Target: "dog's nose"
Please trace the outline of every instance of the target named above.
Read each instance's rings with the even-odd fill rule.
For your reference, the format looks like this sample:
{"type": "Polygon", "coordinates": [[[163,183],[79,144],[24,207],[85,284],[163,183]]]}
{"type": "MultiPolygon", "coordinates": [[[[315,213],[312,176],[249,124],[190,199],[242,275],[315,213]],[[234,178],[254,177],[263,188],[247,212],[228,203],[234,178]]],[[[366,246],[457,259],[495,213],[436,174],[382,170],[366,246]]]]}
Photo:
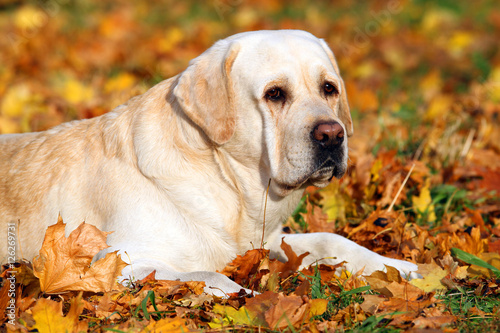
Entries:
{"type": "Polygon", "coordinates": [[[329,147],[341,144],[344,139],[344,131],[341,125],[337,122],[330,122],[328,123],[321,123],[316,126],[313,130],[311,134],[313,140],[323,147],[329,147]]]}

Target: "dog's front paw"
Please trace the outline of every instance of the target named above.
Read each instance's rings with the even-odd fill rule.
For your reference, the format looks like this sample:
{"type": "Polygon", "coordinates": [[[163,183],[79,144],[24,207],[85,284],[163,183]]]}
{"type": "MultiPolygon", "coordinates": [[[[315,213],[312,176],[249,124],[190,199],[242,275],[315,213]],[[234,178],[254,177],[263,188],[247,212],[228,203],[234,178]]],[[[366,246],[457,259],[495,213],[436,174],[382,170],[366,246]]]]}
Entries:
{"type": "Polygon", "coordinates": [[[401,260],[384,257],[380,257],[378,261],[377,265],[371,265],[368,272],[365,268],[364,275],[368,275],[372,273],[377,270],[387,271],[386,266],[390,266],[396,268],[400,273],[402,277],[409,280],[423,277],[415,271],[418,271],[418,266],[413,263],[401,260]],[[378,266],[378,268],[374,267],[378,266]]]}

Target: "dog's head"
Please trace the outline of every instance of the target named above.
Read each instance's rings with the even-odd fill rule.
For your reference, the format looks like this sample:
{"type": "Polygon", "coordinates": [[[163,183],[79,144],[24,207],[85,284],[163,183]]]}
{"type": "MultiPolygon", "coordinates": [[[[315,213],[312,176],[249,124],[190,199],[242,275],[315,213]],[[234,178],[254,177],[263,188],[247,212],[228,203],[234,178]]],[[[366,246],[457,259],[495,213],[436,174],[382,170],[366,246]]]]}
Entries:
{"type": "Polygon", "coordinates": [[[304,31],[285,30],[281,31],[260,31],[239,34],[218,42],[198,58],[194,59],[186,71],[182,73],[174,90],[174,94],[186,115],[201,128],[212,142],[229,150],[240,161],[261,159],[273,180],[273,188],[279,194],[284,195],[304,185],[326,186],[333,177],[341,178],[347,167],[347,137],[353,135],[352,122],[344,85],[333,54],[324,41],[304,31]]]}

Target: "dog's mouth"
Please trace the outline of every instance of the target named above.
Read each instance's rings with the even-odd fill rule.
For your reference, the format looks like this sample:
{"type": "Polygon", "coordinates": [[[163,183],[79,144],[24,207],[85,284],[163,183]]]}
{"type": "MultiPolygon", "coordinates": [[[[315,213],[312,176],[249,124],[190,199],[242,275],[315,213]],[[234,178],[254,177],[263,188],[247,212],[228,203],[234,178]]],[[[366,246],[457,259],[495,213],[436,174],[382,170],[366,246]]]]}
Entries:
{"type": "Polygon", "coordinates": [[[315,169],[311,174],[308,179],[308,183],[310,183],[315,186],[319,187],[323,187],[329,184],[334,177],[339,179],[345,174],[346,168],[340,163],[336,163],[330,158],[328,158],[315,169]]]}
{"type": "Polygon", "coordinates": [[[319,187],[323,187],[329,184],[334,177],[340,179],[345,173],[345,167],[335,162],[330,158],[328,158],[311,171],[311,172],[292,183],[282,183],[273,178],[273,184],[274,182],[281,193],[288,193],[294,190],[312,185],[319,187]]]}

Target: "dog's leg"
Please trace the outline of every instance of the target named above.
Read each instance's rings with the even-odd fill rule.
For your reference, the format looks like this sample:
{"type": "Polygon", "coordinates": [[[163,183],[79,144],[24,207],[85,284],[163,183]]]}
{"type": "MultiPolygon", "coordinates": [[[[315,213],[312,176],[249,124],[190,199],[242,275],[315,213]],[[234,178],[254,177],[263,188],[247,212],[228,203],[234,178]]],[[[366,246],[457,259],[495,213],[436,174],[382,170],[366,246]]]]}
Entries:
{"type": "MultiPolygon", "coordinates": [[[[415,264],[401,260],[393,259],[382,256],[343,237],[332,233],[311,233],[307,234],[289,234],[283,235],[285,242],[289,244],[298,256],[306,251],[311,253],[303,259],[303,267],[307,266],[316,262],[327,264],[336,264],[344,261],[348,262],[345,266],[347,270],[354,273],[364,268],[363,275],[368,275],[377,270],[385,270],[385,265],[398,269],[403,277],[415,278],[420,275],[414,273],[418,268],[415,264]]],[[[277,245],[270,250],[282,258],[286,258],[283,252],[277,245]]]]}
{"type": "Polygon", "coordinates": [[[145,277],[154,270],[156,270],[155,278],[159,280],[195,281],[201,281],[205,282],[205,286],[204,290],[206,293],[221,297],[228,297],[228,293],[238,293],[242,288],[248,293],[252,293],[252,290],[244,288],[224,275],[219,273],[206,271],[184,272],[179,272],[174,270],[160,261],[154,260],[139,260],[123,269],[122,276],[119,280],[125,285],[129,279],[135,280],[139,280],[145,277]]]}

